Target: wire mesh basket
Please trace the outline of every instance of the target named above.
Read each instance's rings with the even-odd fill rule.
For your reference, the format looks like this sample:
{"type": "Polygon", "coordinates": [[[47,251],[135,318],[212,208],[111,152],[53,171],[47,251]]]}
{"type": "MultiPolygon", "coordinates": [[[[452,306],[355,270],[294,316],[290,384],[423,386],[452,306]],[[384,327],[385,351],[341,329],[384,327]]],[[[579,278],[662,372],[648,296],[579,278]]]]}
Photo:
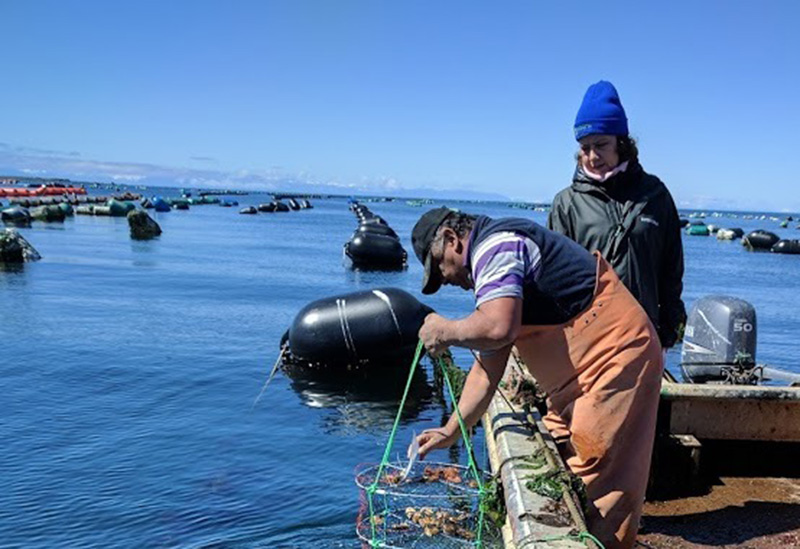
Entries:
{"type": "Polygon", "coordinates": [[[498,530],[486,521],[481,507],[485,495],[484,488],[491,479],[488,475],[467,466],[429,462],[415,462],[407,473],[404,466],[398,463],[387,462],[382,466],[375,464],[358,466],[355,480],[361,492],[361,505],[357,520],[357,535],[366,547],[397,548],[461,548],[492,547],[499,538],[498,530]]]}

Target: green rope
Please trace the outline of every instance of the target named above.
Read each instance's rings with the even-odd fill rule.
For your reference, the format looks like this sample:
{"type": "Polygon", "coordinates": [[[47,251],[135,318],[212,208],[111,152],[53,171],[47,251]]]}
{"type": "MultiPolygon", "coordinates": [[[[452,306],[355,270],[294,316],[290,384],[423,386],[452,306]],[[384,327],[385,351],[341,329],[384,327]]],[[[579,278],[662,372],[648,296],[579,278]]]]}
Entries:
{"type": "Polygon", "coordinates": [[[568,540],[577,541],[588,546],[586,542],[589,540],[593,541],[600,549],[605,549],[605,546],[592,534],[586,531],[582,531],[575,534],[570,534],[554,536],[536,537],[533,535],[527,536],[518,542],[516,545],[522,548],[529,543],[545,543],[568,540]]]}
{"type": "MultiPolygon", "coordinates": [[[[397,431],[413,377],[423,352],[423,344],[420,339],[411,365],[407,382],[393,426],[373,483],[366,490],[369,505],[371,534],[370,546],[374,548],[385,546],[386,542],[384,530],[383,541],[379,540],[377,535],[373,498],[378,486],[384,467],[388,464],[397,431]]],[[[441,370],[446,387],[455,412],[468,457],[468,467],[472,472],[478,485],[479,507],[478,527],[476,534],[476,549],[483,547],[482,534],[486,502],[486,491],[484,483],[476,464],[468,430],[461,415],[445,361],[441,358],[436,358],[435,362],[441,370]]],[[[525,538],[519,542],[520,547],[529,542],[546,542],[565,540],[573,540],[586,544],[587,540],[591,540],[601,549],[605,549],[603,544],[589,532],[582,531],[576,534],[571,534],[531,539],[525,538]]],[[[387,493],[383,492],[384,505],[383,520],[387,520],[388,512],[386,497],[387,493]]]]}
{"type": "MultiPolygon", "coordinates": [[[[410,368],[409,375],[396,417],[374,480],[366,489],[370,515],[371,536],[370,547],[377,547],[385,546],[385,530],[384,532],[384,540],[380,541],[376,526],[373,497],[376,492],[384,469],[388,462],[414,374],[418,365],[424,349],[422,341],[420,339],[410,368]]],[[[478,527],[476,534],[476,548],[482,548],[482,533],[485,509],[486,490],[474,458],[474,454],[467,428],[461,415],[445,361],[437,357],[436,362],[442,372],[445,383],[458,420],[461,433],[468,455],[468,467],[472,472],[478,485],[479,505],[478,527]]],[[[388,514],[386,499],[386,494],[384,491],[384,515],[388,514]]],[[[388,517],[384,516],[384,521],[388,517]]]]}
{"type": "Polygon", "coordinates": [[[461,415],[458,405],[447,370],[446,362],[441,358],[437,358],[437,363],[441,370],[457,418],[468,457],[468,466],[472,471],[478,485],[479,505],[478,527],[476,534],[476,547],[482,547],[482,532],[484,519],[485,505],[485,490],[482,478],[479,474],[474,458],[473,448],[470,443],[469,433],[461,415]]]}
{"type": "Polygon", "coordinates": [[[384,467],[388,463],[391,450],[393,446],[396,433],[410,388],[413,377],[424,347],[421,339],[417,346],[415,354],[411,366],[407,382],[391,432],[381,461],[373,483],[366,490],[368,499],[370,515],[370,521],[372,536],[370,544],[373,547],[378,547],[380,542],[376,540],[377,535],[374,517],[373,496],[377,489],[384,467]]]}
{"type": "Polygon", "coordinates": [[[480,490],[483,491],[483,483],[481,478],[478,474],[477,466],[474,460],[473,448],[470,443],[470,437],[466,426],[461,415],[452,385],[447,371],[447,367],[445,361],[439,358],[437,362],[443,374],[444,380],[456,414],[461,432],[468,454],[468,465],[476,477],[480,490]]]}

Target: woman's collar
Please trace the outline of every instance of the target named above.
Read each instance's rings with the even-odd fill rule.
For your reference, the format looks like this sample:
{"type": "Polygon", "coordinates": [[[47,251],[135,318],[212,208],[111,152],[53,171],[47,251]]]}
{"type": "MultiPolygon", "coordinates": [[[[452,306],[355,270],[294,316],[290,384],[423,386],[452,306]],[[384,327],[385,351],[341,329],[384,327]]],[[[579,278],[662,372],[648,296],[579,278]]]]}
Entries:
{"type": "Polygon", "coordinates": [[[582,170],[588,177],[594,181],[601,183],[606,182],[617,174],[625,172],[628,166],[629,161],[625,161],[620,164],[612,170],[602,175],[591,171],[587,166],[581,165],[582,170]]]}

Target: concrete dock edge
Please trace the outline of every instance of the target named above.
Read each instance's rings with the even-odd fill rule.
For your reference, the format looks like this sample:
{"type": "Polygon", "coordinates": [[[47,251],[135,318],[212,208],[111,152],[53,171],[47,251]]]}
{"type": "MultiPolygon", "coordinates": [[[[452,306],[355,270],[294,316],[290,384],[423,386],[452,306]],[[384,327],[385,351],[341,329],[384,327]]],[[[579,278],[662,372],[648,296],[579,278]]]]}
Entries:
{"type": "MultiPolygon", "coordinates": [[[[562,501],[569,513],[554,513],[554,508],[558,503],[552,499],[535,493],[526,487],[526,482],[534,475],[565,469],[554,443],[535,408],[523,411],[522,406],[511,407],[499,388],[483,417],[483,422],[489,458],[493,474],[499,473],[504,491],[507,514],[507,519],[503,531],[504,546],[508,549],[559,548],[557,549],[596,547],[591,541],[585,543],[576,539],[574,534],[586,531],[584,519],[575,495],[567,491],[562,501]]],[[[507,373],[516,366],[512,356],[507,373]]]]}

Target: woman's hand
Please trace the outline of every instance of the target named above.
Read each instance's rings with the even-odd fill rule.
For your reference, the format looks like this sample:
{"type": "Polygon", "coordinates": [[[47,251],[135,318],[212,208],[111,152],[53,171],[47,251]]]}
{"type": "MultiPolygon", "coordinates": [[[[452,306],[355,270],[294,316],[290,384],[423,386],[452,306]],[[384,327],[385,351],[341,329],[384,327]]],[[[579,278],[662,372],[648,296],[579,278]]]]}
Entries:
{"type": "Polygon", "coordinates": [[[438,428],[436,429],[429,429],[422,432],[416,439],[419,446],[419,459],[424,459],[425,455],[431,450],[448,448],[454,444],[458,438],[457,434],[448,434],[446,428],[438,428]]]}
{"type": "Polygon", "coordinates": [[[419,337],[422,341],[428,353],[433,357],[437,357],[443,354],[447,350],[449,346],[445,337],[446,326],[449,321],[443,317],[435,313],[431,313],[426,316],[423,324],[419,332],[419,337]]]}

